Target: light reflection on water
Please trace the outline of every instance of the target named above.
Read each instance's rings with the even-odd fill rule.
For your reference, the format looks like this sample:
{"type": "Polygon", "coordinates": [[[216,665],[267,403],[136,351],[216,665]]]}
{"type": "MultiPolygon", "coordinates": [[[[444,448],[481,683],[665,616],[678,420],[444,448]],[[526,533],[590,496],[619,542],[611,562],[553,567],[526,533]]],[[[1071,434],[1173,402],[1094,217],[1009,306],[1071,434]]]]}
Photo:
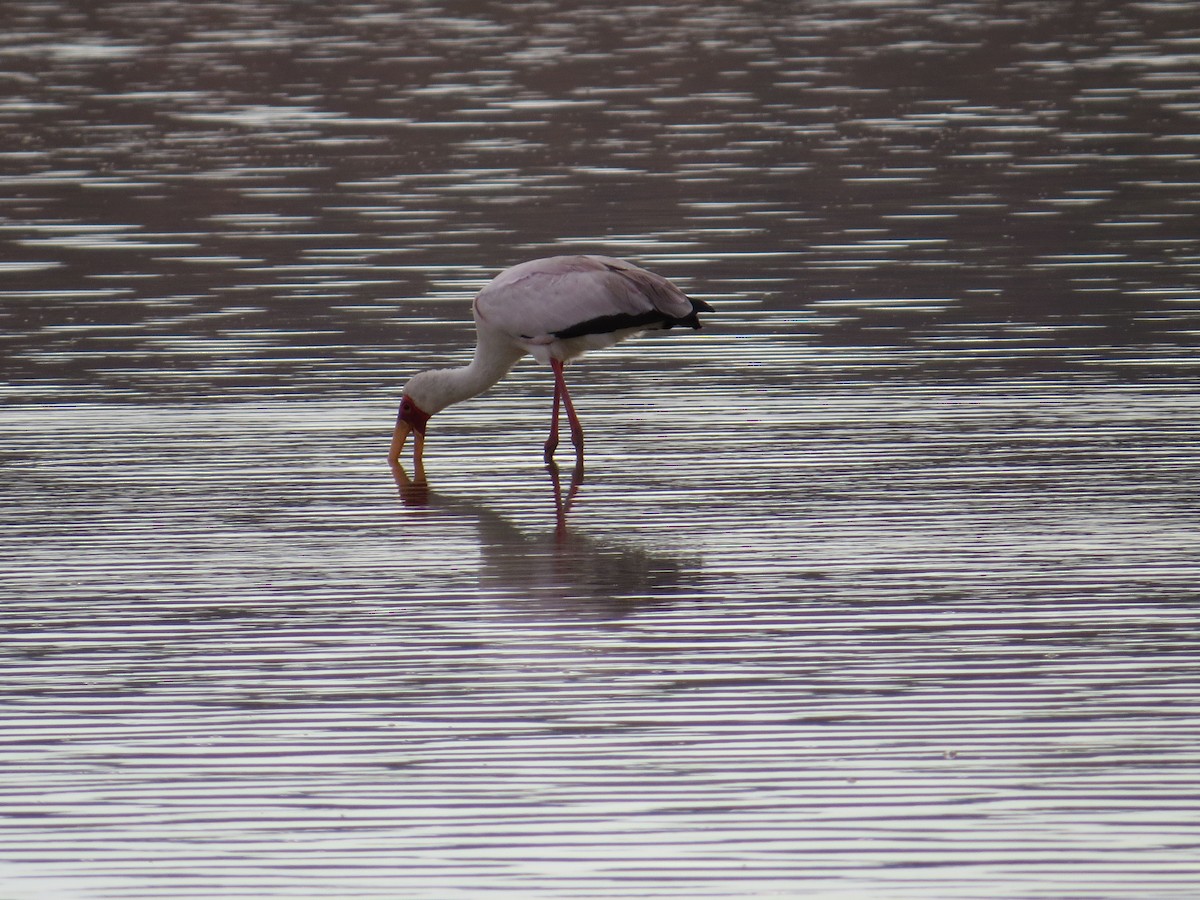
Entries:
{"type": "Polygon", "coordinates": [[[137,4],[75,15],[17,2],[0,41],[4,178],[0,207],[0,311],[4,636],[0,884],[74,897],[553,896],[1194,896],[1198,765],[1196,463],[1197,81],[1189,4],[921,4],[896,1],[830,7],[450,5],[137,4]],[[590,448],[582,481],[540,466],[551,389],[543,371],[525,363],[489,395],[438,415],[430,428],[427,486],[394,482],[383,459],[399,386],[414,369],[466,359],[470,296],[503,265],[545,252],[631,255],[716,305],[705,331],[632,342],[581,363],[572,377],[590,448]]]}
{"type": "Polygon", "coordinates": [[[7,409],[9,544],[18,562],[8,573],[6,768],[37,776],[7,786],[9,854],[24,862],[44,860],[107,896],[154,896],[164,883],[294,896],[472,893],[485,885],[579,896],[653,891],[680,896],[814,890],[990,896],[985,869],[1024,892],[1069,895],[1081,864],[1103,874],[1111,891],[1185,893],[1192,882],[1194,795],[1196,549],[1191,469],[1198,404],[1186,390],[1010,386],[823,388],[801,398],[763,395],[722,442],[660,392],[664,416],[591,415],[594,456],[562,523],[551,480],[538,464],[541,405],[528,396],[491,398],[510,423],[478,454],[485,400],[447,419],[430,441],[429,488],[403,493],[383,472],[375,406],[316,402],[7,409]]]}

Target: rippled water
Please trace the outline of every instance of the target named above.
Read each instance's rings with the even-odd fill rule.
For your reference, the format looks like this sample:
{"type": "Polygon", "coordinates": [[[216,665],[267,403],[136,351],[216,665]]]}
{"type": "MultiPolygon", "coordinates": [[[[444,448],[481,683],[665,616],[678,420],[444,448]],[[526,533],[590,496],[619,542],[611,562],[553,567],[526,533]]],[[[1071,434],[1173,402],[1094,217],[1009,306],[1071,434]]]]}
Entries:
{"type": "Polygon", "coordinates": [[[1200,889],[1200,712],[1197,339],[1200,334],[1200,45],[1192,3],[848,2],[837,4],[268,3],[6,4],[0,44],[0,467],[0,584],[7,621],[0,653],[0,895],[70,898],[250,897],[1193,897],[1200,889]],[[541,467],[551,382],[531,361],[485,397],[446,411],[431,424],[425,484],[384,463],[399,387],[414,370],[467,358],[470,296],[504,265],[556,251],[630,256],[716,306],[703,332],[646,337],[582,361],[570,376],[589,440],[586,472],[541,467]]]}

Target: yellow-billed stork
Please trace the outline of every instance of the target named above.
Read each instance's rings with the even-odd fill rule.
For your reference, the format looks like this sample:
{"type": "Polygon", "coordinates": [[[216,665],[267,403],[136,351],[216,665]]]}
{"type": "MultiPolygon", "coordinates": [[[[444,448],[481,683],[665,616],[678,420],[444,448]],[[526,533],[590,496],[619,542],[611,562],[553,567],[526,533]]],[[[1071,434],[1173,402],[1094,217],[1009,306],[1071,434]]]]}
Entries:
{"type": "Polygon", "coordinates": [[[713,310],[707,303],[690,298],[667,279],[620,259],[595,255],[538,258],[504,270],[478,293],[473,306],[478,341],[472,361],[467,366],[419,372],[406,384],[389,453],[390,462],[398,464],[408,435],[414,433],[414,462],[421,465],[427,419],[447,407],[482,393],[503,378],[526,352],[552,369],[555,382],[552,426],[544,447],[546,461],[550,461],[557,446],[560,405],[565,407],[577,459],[582,460],[583,433],[563,376],[563,364],[588,351],[606,347],[644,331],[676,327],[701,328],[696,312],[713,310]]]}

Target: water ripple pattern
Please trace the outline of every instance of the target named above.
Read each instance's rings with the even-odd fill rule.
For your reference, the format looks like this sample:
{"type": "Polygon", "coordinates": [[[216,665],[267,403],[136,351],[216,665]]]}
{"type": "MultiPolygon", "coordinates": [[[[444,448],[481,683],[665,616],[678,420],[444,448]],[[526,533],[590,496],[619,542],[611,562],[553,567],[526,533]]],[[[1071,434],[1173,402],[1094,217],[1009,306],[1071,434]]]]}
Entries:
{"type": "Polygon", "coordinates": [[[13,0],[0,39],[0,597],[0,896],[84,899],[601,897],[1191,898],[1200,893],[1200,712],[1197,338],[1200,334],[1200,53],[1193,3],[851,0],[839,4],[514,2],[110,3],[95,9],[13,0]],[[469,358],[471,297],[498,269],[531,256],[577,251],[631,257],[714,305],[703,331],[640,338],[583,361],[568,373],[589,441],[586,471],[540,465],[552,394],[548,373],[527,360],[487,395],[439,414],[430,425],[425,483],[384,463],[400,386],[415,370],[469,358]]]}

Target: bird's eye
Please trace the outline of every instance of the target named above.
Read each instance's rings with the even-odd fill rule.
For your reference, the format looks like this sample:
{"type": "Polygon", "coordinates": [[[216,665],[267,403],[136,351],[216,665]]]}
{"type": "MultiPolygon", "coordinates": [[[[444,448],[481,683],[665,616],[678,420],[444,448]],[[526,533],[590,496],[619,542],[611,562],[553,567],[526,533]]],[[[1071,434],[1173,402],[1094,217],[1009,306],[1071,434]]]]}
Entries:
{"type": "Polygon", "coordinates": [[[404,411],[410,411],[412,408],[412,402],[407,398],[402,399],[401,409],[404,411]]]}

